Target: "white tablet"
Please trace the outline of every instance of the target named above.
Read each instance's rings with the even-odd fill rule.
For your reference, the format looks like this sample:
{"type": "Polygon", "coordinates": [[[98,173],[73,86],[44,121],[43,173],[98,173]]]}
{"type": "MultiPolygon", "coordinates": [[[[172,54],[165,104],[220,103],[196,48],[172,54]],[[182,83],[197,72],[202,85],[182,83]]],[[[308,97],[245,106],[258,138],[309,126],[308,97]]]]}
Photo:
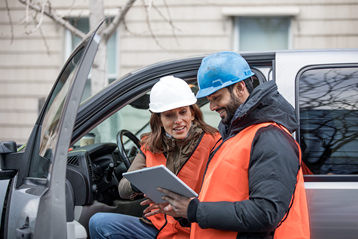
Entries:
{"type": "Polygon", "coordinates": [[[152,200],[157,203],[166,202],[161,198],[165,195],[157,190],[158,187],[166,189],[178,194],[189,198],[198,196],[198,194],[188,186],[179,178],[167,168],[163,165],[153,167],[149,167],[134,171],[123,173],[123,176],[127,179],[140,190],[145,194],[152,200]]]}

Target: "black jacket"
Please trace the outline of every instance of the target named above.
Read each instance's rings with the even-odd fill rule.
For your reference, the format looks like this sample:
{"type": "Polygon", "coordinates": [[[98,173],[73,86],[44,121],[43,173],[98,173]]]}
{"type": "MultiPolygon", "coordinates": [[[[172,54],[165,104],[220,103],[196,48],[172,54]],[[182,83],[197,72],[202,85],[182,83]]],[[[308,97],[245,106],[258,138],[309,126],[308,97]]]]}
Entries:
{"type": "MultiPolygon", "coordinates": [[[[223,230],[235,231],[239,232],[237,238],[272,238],[275,229],[284,217],[289,208],[290,202],[295,189],[296,180],[296,176],[299,169],[299,153],[298,148],[293,138],[281,129],[274,126],[269,126],[259,130],[255,136],[252,145],[249,168],[249,200],[233,202],[200,202],[196,198],[190,202],[188,210],[188,221],[198,223],[201,228],[209,228],[223,230]]],[[[227,126],[220,123],[219,128],[221,134],[223,138],[223,143],[250,125],[265,122],[274,122],[287,128],[292,134],[298,127],[294,109],[278,92],[275,82],[270,81],[255,88],[243,105],[239,107],[234,116],[231,124],[227,126]]]]}

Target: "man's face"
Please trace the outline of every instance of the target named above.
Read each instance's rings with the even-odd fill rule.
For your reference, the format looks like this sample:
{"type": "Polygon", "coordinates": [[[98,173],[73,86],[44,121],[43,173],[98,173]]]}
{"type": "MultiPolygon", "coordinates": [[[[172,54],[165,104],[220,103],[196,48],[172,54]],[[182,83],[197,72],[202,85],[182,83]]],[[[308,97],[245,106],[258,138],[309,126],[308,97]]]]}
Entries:
{"type": "Polygon", "coordinates": [[[238,98],[233,91],[233,93],[232,93],[226,88],[224,88],[219,90],[208,96],[207,97],[207,98],[210,102],[210,110],[218,112],[220,116],[222,119],[222,123],[225,124],[229,124],[235,113],[237,109],[240,105],[241,104],[238,98]]]}

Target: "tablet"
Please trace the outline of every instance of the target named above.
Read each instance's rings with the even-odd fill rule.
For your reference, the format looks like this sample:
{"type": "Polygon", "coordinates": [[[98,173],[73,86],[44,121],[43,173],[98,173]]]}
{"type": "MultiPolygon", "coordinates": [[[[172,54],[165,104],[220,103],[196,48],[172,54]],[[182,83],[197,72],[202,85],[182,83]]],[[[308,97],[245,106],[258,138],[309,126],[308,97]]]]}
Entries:
{"type": "Polygon", "coordinates": [[[123,176],[127,179],[140,190],[156,203],[166,202],[161,198],[165,195],[157,190],[158,186],[159,187],[166,189],[178,194],[189,198],[198,196],[198,194],[188,186],[180,179],[166,167],[163,165],[152,167],[147,167],[139,170],[123,173],[123,176]]]}

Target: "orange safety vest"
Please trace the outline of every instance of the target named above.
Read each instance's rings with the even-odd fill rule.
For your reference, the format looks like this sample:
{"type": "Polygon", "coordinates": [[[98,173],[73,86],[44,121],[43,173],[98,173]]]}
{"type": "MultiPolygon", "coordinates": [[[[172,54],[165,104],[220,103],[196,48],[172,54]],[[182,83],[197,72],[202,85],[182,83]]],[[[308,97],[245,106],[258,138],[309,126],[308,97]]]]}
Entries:
{"type": "MultiPolygon", "coordinates": [[[[218,201],[240,201],[249,199],[249,182],[248,173],[250,158],[251,146],[257,131],[261,128],[273,125],[285,130],[289,134],[288,130],[281,126],[279,126],[275,123],[262,123],[247,127],[234,137],[226,141],[218,150],[210,161],[199,196],[199,201],[209,201],[213,202],[218,201]],[[240,157],[238,160],[238,154],[240,157]]],[[[302,171],[302,168],[300,167],[297,177],[296,187],[291,202],[289,210],[281,221],[281,225],[276,228],[274,235],[274,239],[309,239],[310,235],[309,222],[307,204],[302,171]]],[[[237,238],[238,232],[230,231],[225,231],[213,229],[201,229],[197,223],[191,223],[191,239],[237,238]]],[[[299,159],[301,165],[301,150],[299,159]]],[[[299,150],[300,146],[296,143],[299,150]]]]}
{"type": "MultiPolygon", "coordinates": [[[[216,134],[215,137],[206,132],[198,143],[197,147],[188,160],[187,160],[178,173],[177,176],[193,190],[198,193],[200,189],[206,165],[209,157],[210,151],[215,145],[220,136],[219,134],[216,134]]],[[[182,227],[177,220],[170,216],[162,214],[158,214],[148,218],[159,231],[156,238],[172,238],[179,239],[184,238],[189,239],[190,227],[182,227]]],[[[160,165],[166,166],[167,158],[162,154],[154,154],[150,152],[145,150],[142,145],[142,150],[146,156],[146,166],[149,167],[160,165]]]]}

